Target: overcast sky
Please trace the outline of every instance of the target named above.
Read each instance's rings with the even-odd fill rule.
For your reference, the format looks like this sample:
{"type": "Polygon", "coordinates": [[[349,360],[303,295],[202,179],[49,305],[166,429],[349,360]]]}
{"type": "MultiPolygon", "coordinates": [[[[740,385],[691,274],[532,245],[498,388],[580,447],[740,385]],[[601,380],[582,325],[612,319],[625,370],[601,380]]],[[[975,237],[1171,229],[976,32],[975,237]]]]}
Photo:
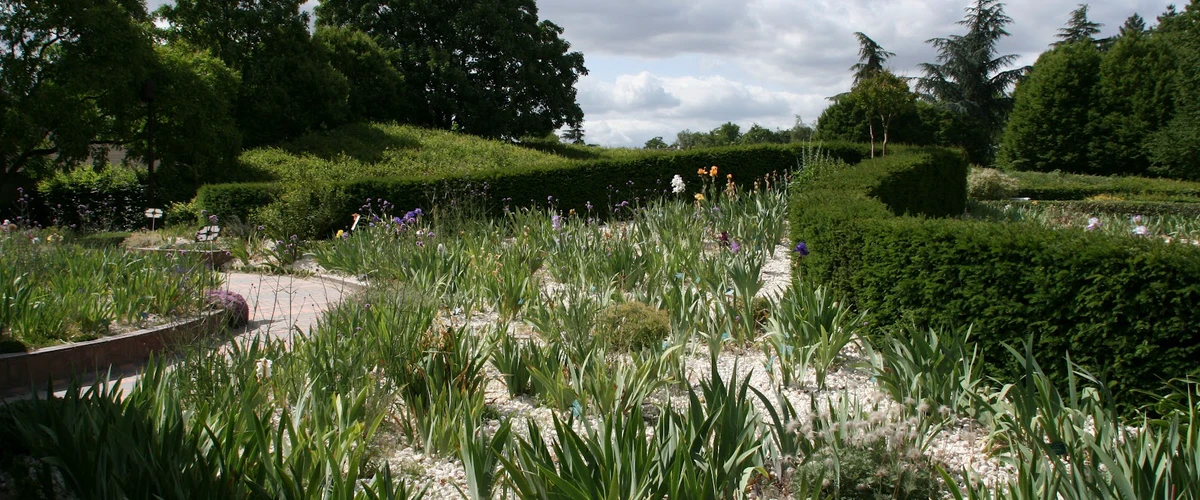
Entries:
{"type": "MultiPolygon", "coordinates": [[[[860,30],[897,56],[887,63],[896,74],[918,77],[917,64],[934,60],[935,54],[925,40],[963,32],[957,23],[972,0],[537,0],[541,17],[566,29],[563,37],[584,55],[589,74],[577,84],[587,142],[610,146],[638,146],[656,135],[671,143],[679,130],[707,131],[729,120],[742,126],[743,132],[755,123],[771,128],[791,128],[798,116],[811,125],[828,104],[826,97],[850,90],[851,78],[849,67],[857,61],[858,45],[852,33],[860,30]]],[[[1000,54],[1019,54],[1019,65],[1032,64],[1053,40],[1080,0],[1009,0],[1004,9],[1014,22],[1007,28],[1011,35],[999,43],[1000,54]]],[[[1089,18],[1103,24],[1101,36],[1113,34],[1129,15],[1139,13],[1152,24],[1170,0],[1106,0],[1090,4],[1089,18]]],[[[164,0],[150,0],[151,7],[164,0]]]]}

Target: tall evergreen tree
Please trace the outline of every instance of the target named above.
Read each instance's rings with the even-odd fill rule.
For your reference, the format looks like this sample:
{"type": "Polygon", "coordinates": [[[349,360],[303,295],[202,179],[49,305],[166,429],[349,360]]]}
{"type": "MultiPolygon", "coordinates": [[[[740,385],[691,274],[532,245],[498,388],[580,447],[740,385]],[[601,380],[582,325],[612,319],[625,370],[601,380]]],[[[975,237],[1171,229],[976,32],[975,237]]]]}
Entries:
{"type": "Polygon", "coordinates": [[[1143,34],[1148,30],[1144,19],[1139,14],[1135,13],[1125,20],[1125,22],[1119,30],[1119,36],[1123,37],[1143,34]]]}
{"type": "Polygon", "coordinates": [[[963,145],[972,161],[981,164],[990,164],[994,156],[994,146],[1013,102],[1007,91],[1029,70],[1024,68],[1006,70],[1016,59],[1017,55],[997,55],[996,45],[1001,38],[1010,35],[1004,28],[1013,21],[1003,11],[1003,5],[997,0],[976,0],[975,4],[966,9],[967,15],[958,24],[967,27],[966,34],[928,40],[938,52],[937,62],[921,64],[925,76],[918,81],[917,88],[927,98],[969,117],[970,126],[963,145]]]}
{"type": "Polygon", "coordinates": [[[854,65],[850,68],[854,73],[854,81],[856,84],[860,81],[880,74],[885,71],[884,64],[888,58],[895,57],[894,53],[884,50],[881,46],[868,36],[861,32],[855,32],[854,34],[860,44],[859,55],[859,62],[854,65]]]}
{"type": "Polygon", "coordinates": [[[1177,106],[1174,114],[1166,125],[1147,140],[1147,147],[1153,173],[1174,178],[1200,179],[1200,0],[1192,0],[1181,13],[1172,6],[1159,19],[1159,25],[1154,31],[1153,37],[1161,37],[1173,49],[1177,62],[1175,102],[1177,106]]]}
{"type": "Polygon", "coordinates": [[[1095,43],[1096,41],[1094,35],[1100,33],[1101,24],[1089,20],[1087,16],[1089,6],[1086,4],[1079,4],[1077,9],[1071,12],[1070,18],[1066,26],[1060,28],[1056,37],[1060,40],[1051,45],[1055,47],[1068,44],[1080,42],[1095,43]]]}
{"type": "Polygon", "coordinates": [[[999,162],[1020,170],[1050,171],[1055,170],[1079,173],[1097,173],[1089,171],[1090,132],[1089,114],[1096,104],[1095,95],[1101,60],[1101,55],[1093,43],[1081,41],[1063,45],[1041,55],[1028,76],[1016,88],[1014,93],[1015,105],[1008,122],[998,157],[999,162]]]}

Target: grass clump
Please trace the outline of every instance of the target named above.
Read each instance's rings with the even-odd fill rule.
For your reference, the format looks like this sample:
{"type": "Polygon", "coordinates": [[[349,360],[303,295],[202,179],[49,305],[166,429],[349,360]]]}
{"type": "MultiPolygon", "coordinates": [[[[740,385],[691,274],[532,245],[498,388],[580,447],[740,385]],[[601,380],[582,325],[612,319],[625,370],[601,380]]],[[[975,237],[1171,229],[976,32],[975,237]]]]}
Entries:
{"type": "Polygon", "coordinates": [[[1018,188],[1018,183],[1017,179],[998,170],[989,168],[973,168],[968,175],[968,198],[978,200],[992,200],[1010,198],[1016,195],[1018,188]]]}
{"type": "Polygon", "coordinates": [[[658,346],[670,333],[670,323],[667,313],[640,302],[627,302],[605,308],[599,315],[593,331],[596,336],[606,341],[610,348],[621,351],[635,351],[658,346]]]}

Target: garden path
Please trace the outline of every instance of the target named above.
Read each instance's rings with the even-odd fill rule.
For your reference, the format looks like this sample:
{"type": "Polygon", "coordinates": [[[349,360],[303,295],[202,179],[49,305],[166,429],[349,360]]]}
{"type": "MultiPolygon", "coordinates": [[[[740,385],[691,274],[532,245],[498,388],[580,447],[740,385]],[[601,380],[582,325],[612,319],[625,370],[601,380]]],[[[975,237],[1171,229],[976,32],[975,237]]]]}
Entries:
{"type": "MultiPolygon", "coordinates": [[[[240,294],[245,298],[250,309],[250,321],[246,328],[237,335],[237,339],[248,339],[258,336],[271,339],[283,339],[290,344],[296,334],[304,335],[317,324],[318,320],[326,310],[340,302],[346,296],[361,288],[363,284],[353,279],[328,277],[303,277],[291,275],[268,275],[241,273],[225,273],[225,289],[240,294]]],[[[130,392],[138,380],[143,368],[141,363],[113,367],[109,383],[117,383],[120,390],[125,393],[130,392]]],[[[66,391],[57,391],[55,395],[62,396],[66,391]]]]}

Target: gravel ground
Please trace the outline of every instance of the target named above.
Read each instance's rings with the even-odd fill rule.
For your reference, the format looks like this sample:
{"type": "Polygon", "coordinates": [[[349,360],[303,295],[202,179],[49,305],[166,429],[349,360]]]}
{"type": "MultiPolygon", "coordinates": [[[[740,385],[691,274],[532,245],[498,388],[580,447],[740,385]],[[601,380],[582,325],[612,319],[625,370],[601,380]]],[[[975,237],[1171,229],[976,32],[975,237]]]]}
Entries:
{"type": "MultiPolygon", "coordinates": [[[[815,373],[810,370],[805,379],[795,387],[778,390],[795,407],[801,420],[812,419],[810,402],[814,399],[823,406],[826,401],[837,402],[846,397],[872,408],[879,408],[892,420],[899,420],[900,405],[878,389],[864,369],[856,368],[861,360],[859,346],[853,343],[841,352],[845,362],[828,373],[825,390],[816,390],[815,373]]],[[[975,477],[993,485],[1006,479],[1013,469],[986,454],[983,438],[987,434],[978,423],[968,418],[950,421],[932,440],[925,454],[948,471],[972,470],[975,477]]],[[[437,499],[463,498],[458,488],[466,488],[465,473],[460,459],[428,456],[397,438],[397,447],[388,460],[394,471],[400,471],[420,484],[430,485],[426,498],[437,499]]],[[[485,398],[488,406],[504,418],[514,419],[513,432],[528,438],[527,418],[543,429],[544,438],[551,439],[555,410],[541,406],[535,399],[524,397],[510,398],[499,373],[489,364],[485,398]]],[[[750,376],[751,385],[769,396],[778,393],[767,370],[767,358],[762,351],[727,348],[717,360],[717,369],[726,380],[736,371],[739,379],[750,376]]],[[[758,295],[779,297],[791,283],[790,248],[780,245],[774,256],[769,258],[762,272],[763,288],[758,295]]],[[[706,345],[692,343],[685,361],[688,384],[695,387],[712,373],[706,345]]],[[[660,390],[646,398],[650,404],[682,407],[687,404],[684,390],[677,386],[660,390]]],[[[527,325],[514,321],[507,331],[519,337],[536,337],[527,325]]],[[[495,314],[474,314],[469,322],[479,328],[496,320],[495,314]]],[[[484,423],[492,430],[500,425],[499,419],[484,423]]],[[[548,291],[559,290],[561,285],[550,283],[545,287],[548,291]]],[[[764,407],[757,397],[753,399],[761,411],[764,407]]],[[[576,429],[584,426],[577,421],[576,429]]]]}

